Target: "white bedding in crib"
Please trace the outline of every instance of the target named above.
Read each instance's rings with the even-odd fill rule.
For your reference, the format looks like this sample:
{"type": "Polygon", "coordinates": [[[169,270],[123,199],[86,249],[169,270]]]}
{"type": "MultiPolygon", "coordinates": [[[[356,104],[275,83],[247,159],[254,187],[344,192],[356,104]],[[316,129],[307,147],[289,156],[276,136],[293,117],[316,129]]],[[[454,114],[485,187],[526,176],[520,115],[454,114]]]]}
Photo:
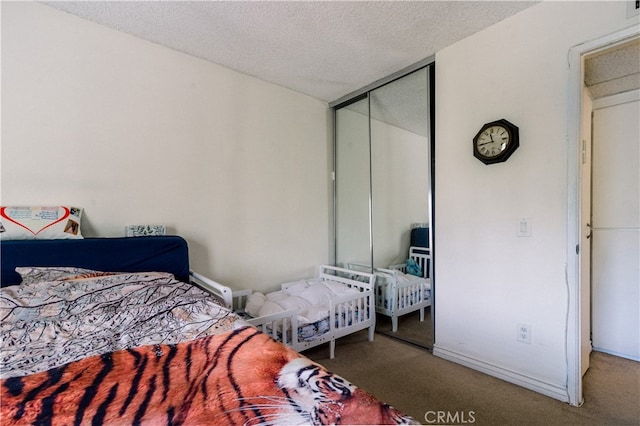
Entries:
{"type": "MultiPolygon", "coordinates": [[[[397,270],[396,269],[395,273],[399,282],[402,282],[413,281],[420,277],[413,275],[397,270]]],[[[384,272],[379,272],[379,274],[385,277],[392,279],[394,275],[384,272]]],[[[423,278],[424,281],[427,281],[426,286],[427,290],[431,288],[431,285],[429,280],[423,278]]]]}
{"type": "Polygon", "coordinates": [[[330,301],[337,296],[358,293],[357,289],[351,288],[339,282],[325,281],[318,279],[307,279],[298,281],[288,285],[286,289],[265,294],[258,292],[254,292],[248,297],[245,309],[246,313],[253,317],[259,317],[294,309],[298,311],[298,324],[302,325],[315,323],[328,317],[330,301]]]}
{"type": "Polygon", "coordinates": [[[384,295],[377,293],[381,296],[384,296],[384,307],[389,309],[391,301],[394,297],[398,297],[398,300],[396,300],[397,308],[403,308],[406,306],[411,306],[419,302],[418,297],[422,300],[428,300],[431,296],[431,283],[429,279],[419,277],[396,270],[393,275],[385,272],[378,272],[379,275],[387,279],[389,283],[396,279],[398,284],[413,281],[422,281],[424,285],[424,291],[421,291],[415,288],[414,292],[404,293],[402,296],[395,293],[394,287],[390,285],[385,285],[383,288],[385,293],[384,295]]]}

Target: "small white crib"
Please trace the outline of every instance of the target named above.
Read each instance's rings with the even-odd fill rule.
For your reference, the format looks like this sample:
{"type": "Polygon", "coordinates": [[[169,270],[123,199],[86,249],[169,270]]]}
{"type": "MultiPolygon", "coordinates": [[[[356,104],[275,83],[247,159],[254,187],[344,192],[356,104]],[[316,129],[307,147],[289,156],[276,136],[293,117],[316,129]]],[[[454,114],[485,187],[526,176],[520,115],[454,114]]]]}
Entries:
{"type": "MultiPolygon", "coordinates": [[[[392,331],[396,332],[398,328],[398,317],[420,310],[420,321],[424,321],[425,313],[425,308],[431,306],[431,283],[429,278],[430,252],[428,248],[418,247],[410,247],[409,258],[414,260],[421,268],[422,276],[406,275],[407,263],[391,265],[387,268],[376,268],[375,273],[376,277],[375,286],[375,308],[377,313],[390,317],[392,321],[392,331]]],[[[348,270],[357,271],[370,270],[370,266],[354,263],[347,263],[348,270]]]]}
{"type": "MultiPolygon", "coordinates": [[[[328,342],[330,346],[330,359],[335,357],[335,343],[336,339],[361,330],[368,329],[368,340],[373,342],[375,330],[375,309],[373,288],[375,284],[375,275],[363,272],[357,272],[337,267],[326,265],[320,265],[317,280],[334,284],[339,284],[355,291],[331,298],[329,304],[328,317],[322,320],[322,324],[299,324],[298,317],[298,310],[294,309],[253,318],[246,316],[246,321],[281,342],[300,352],[328,342]],[[314,334],[314,330],[321,330],[320,334],[314,334]]],[[[252,290],[233,291],[233,309],[242,314],[245,310],[248,297],[252,294],[252,290]]],[[[281,289],[285,291],[292,286],[300,283],[300,281],[281,284],[281,289]]]]}

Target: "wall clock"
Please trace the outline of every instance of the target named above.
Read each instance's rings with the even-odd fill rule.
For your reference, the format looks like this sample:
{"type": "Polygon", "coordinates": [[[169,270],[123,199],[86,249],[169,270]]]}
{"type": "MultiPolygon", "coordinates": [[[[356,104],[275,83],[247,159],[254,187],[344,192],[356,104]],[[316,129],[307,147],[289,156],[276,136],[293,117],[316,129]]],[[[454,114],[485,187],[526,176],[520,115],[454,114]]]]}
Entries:
{"type": "Polygon", "coordinates": [[[473,140],[473,150],[474,156],[485,164],[492,164],[506,161],[519,146],[519,132],[518,127],[504,119],[484,124],[476,135],[473,140]]]}

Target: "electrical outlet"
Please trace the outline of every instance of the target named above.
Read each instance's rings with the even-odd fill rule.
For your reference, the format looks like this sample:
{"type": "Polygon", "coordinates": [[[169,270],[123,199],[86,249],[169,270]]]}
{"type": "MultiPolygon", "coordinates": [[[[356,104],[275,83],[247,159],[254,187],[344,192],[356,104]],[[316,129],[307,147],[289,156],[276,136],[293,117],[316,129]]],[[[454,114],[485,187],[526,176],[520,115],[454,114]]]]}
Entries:
{"type": "Polygon", "coordinates": [[[530,344],[531,342],[531,325],[529,324],[518,324],[517,327],[517,341],[520,342],[530,344]]]}

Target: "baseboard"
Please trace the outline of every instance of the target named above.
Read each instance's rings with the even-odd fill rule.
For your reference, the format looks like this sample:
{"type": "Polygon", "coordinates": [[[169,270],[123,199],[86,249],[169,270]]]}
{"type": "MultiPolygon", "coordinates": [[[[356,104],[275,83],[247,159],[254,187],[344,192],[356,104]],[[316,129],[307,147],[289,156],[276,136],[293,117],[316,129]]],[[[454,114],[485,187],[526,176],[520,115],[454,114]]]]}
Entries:
{"type": "Polygon", "coordinates": [[[594,351],[601,352],[618,357],[640,362],[640,357],[635,356],[610,350],[605,348],[601,348],[593,345],[592,350],[594,351]]]}
{"type": "Polygon", "coordinates": [[[569,402],[567,388],[560,386],[537,379],[487,362],[440,347],[436,344],[433,349],[433,354],[436,356],[498,378],[564,402],[569,402]]]}

